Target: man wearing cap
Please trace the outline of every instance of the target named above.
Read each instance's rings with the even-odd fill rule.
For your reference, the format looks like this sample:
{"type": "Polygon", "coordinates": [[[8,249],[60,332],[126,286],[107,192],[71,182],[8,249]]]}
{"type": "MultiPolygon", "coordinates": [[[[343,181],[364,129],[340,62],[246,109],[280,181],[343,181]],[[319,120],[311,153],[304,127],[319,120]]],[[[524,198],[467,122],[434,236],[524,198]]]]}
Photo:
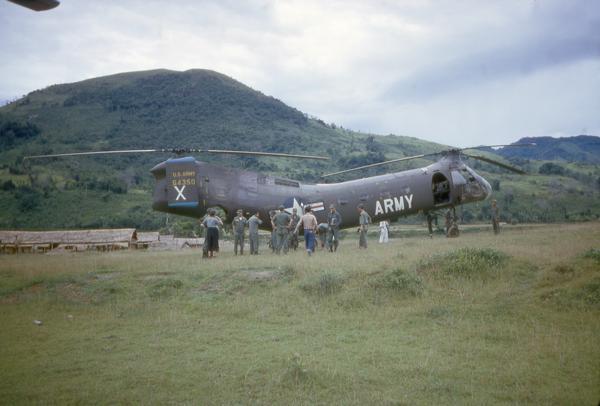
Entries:
{"type": "Polygon", "coordinates": [[[340,235],[340,227],[342,219],[340,214],[332,203],[330,206],[330,212],[328,216],[328,243],[329,251],[332,252],[337,251],[339,243],[340,235]]]}
{"type": "Polygon", "coordinates": [[[360,233],[359,238],[359,248],[367,249],[367,236],[366,238],[368,228],[368,224],[371,223],[371,218],[365,210],[363,205],[359,204],[357,208],[359,212],[359,227],[358,232],[360,233]]]}
{"type": "Polygon", "coordinates": [[[258,255],[259,241],[259,237],[258,230],[260,225],[262,225],[262,221],[260,218],[260,213],[257,211],[248,221],[249,229],[250,251],[250,255],[258,255]]]}
{"type": "Polygon", "coordinates": [[[285,210],[284,206],[279,206],[279,212],[273,217],[272,224],[273,228],[275,231],[275,252],[280,255],[282,248],[285,255],[288,251],[288,240],[289,228],[291,221],[291,217],[285,210]]]}
{"type": "Polygon", "coordinates": [[[236,256],[238,253],[238,244],[240,247],[240,255],[243,255],[244,249],[244,230],[247,223],[247,219],[243,215],[243,209],[239,209],[237,212],[237,216],[233,219],[232,226],[234,234],[234,252],[236,256]]]}

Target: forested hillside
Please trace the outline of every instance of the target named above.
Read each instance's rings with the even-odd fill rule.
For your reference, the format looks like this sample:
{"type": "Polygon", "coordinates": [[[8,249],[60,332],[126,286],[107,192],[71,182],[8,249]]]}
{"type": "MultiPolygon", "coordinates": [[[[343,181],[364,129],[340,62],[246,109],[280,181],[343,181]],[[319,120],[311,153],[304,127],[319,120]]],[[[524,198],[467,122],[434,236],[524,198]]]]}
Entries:
{"type": "MultiPolygon", "coordinates": [[[[118,74],[75,83],[49,86],[0,108],[0,228],[44,229],[49,228],[121,227],[128,226],[150,229],[169,228],[177,232],[191,232],[195,222],[187,219],[170,217],[151,211],[152,178],[149,169],[170,155],[129,155],[23,161],[25,155],[98,150],[187,147],[250,150],[327,155],[332,158],[329,162],[292,161],[280,159],[201,156],[196,158],[236,167],[244,167],[309,182],[317,181],[322,173],[410,155],[440,151],[444,146],[409,137],[363,134],[312,118],[272,97],[267,96],[219,73],[203,70],[180,72],[156,70],[118,74]]],[[[600,172],[596,164],[535,161],[526,157],[510,157],[531,172],[532,176],[518,177],[486,164],[472,163],[495,187],[506,221],[558,221],[597,218],[600,214],[598,194],[600,172]]],[[[463,208],[464,221],[486,220],[488,202],[463,208]]],[[[419,160],[352,175],[363,176],[427,164],[432,161],[419,160]]]]}

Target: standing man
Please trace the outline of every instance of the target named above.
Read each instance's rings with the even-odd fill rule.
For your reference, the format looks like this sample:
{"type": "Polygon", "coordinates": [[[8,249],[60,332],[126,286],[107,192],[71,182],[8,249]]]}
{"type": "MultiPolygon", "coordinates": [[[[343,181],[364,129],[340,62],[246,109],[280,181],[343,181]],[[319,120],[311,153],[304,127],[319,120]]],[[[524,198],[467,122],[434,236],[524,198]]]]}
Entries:
{"type": "Polygon", "coordinates": [[[328,216],[328,241],[329,251],[332,252],[336,251],[339,245],[340,235],[340,228],[342,221],[340,214],[332,203],[330,206],[330,212],[328,216]]]}
{"type": "Polygon", "coordinates": [[[290,228],[291,232],[290,237],[290,241],[289,245],[294,251],[297,250],[298,246],[298,234],[295,230],[296,227],[300,219],[300,217],[297,213],[297,209],[293,207],[291,218],[290,228]]]}
{"type": "Polygon", "coordinates": [[[244,233],[245,227],[247,223],[247,219],[243,215],[243,210],[238,208],[237,212],[237,216],[233,219],[232,226],[234,234],[234,252],[236,256],[238,253],[238,244],[240,247],[240,255],[243,255],[244,247],[244,233]]]}
{"type": "Polygon", "coordinates": [[[291,217],[285,210],[284,206],[279,206],[279,211],[273,218],[272,225],[275,231],[276,241],[275,240],[276,246],[275,252],[279,255],[282,249],[285,255],[288,251],[288,240],[289,228],[291,221],[291,217]]]}
{"type": "Polygon", "coordinates": [[[262,221],[260,218],[260,214],[258,211],[253,215],[252,215],[248,221],[249,229],[250,251],[250,255],[258,255],[259,241],[259,233],[258,235],[259,226],[262,225],[262,221]]]}
{"type": "Polygon", "coordinates": [[[496,200],[492,200],[491,214],[491,218],[494,234],[499,234],[500,229],[499,228],[499,210],[497,206],[497,202],[496,200]]]}
{"type": "Polygon", "coordinates": [[[322,223],[318,224],[318,233],[321,249],[325,249],[327,241],[328,227],[327,223],[322,223]]]}
{"type": "Polygon", "coordinates": [[[273,220],[276,213],[276,211],[274,210],[270,210],[269,213],[270,221],[272,225],[271,237],[270,240],[269,244],[272,250],[272,253],[275,253],[276,249],[276,234],[275,227],[273,224],[273,220]]]}
{"type": "Polygon", "coordinates": [[[310,206],[305,206],[305,213],[300,219],[294,230],[297,233],[301,224],[304,231],[305,246],[307,252],[310,257],[315,250],[315,232],[317,228],[317,222],[316,217],[312,214],[310,206]]]}
{"type": "Polygon", "coordinates": [[[371,218],[364,208],[364,204],[359,204],[357,208],[359,212],[359,225],[360,225],[358,230],[359,234],[359,248],[367,249],[367,234],[368,226],[371,222],[371,218]]]}

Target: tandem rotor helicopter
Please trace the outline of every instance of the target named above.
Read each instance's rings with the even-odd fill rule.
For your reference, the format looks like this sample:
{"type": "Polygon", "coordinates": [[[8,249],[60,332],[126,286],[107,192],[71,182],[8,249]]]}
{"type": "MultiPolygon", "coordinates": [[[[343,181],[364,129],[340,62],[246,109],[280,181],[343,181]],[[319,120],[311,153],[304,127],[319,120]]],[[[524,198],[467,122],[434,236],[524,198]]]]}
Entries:
{"type": "MultiPolygon", "coordinates": [[[[363,169],[420,158],[440,156],[437,161],[425,167],[335,183],[306,184],[298,181],[247,170],[226,167],[196,160],[193,156],[171,158],[158,164],[150,171],[155,179],[152,208],[157,211],[196,218],[202,218],[210,207],[221,207],[226,214],[225,221],[231,221],[239,208],[251,213],[259,212],[262,219],[269,219],[269,212],[283,205],[290,214],[295,207],[300,214],[305,206],[310,206],[319,223],[326,221],[329,206],[334,205],[343,218],[342,228],[358,226],[357,206],[361,204],[374,221],[391,220],[421,212],[429,213],[487,199],[492,194],[492,188],[486,180],[463,162],[462,157],[480,160],[519,174],[526,174],[522,170],[487,157],[468,154],[464,150],[494,147],[511,147],[532,146],[536,144],[510,144],[446,150],[438,152],[395,159],[322,175],[326,178],[363,169]]],[[[262,152],[189,149],[147,149],[141,150],[101,151],[29,156],[24,159],[32,159],[130,153],[173,153],[177,155],[200,153],[327,160],[327,157],[262,152]]],[[[271,229],[270,221],[264,221],[263,228],[271,229]]]]}

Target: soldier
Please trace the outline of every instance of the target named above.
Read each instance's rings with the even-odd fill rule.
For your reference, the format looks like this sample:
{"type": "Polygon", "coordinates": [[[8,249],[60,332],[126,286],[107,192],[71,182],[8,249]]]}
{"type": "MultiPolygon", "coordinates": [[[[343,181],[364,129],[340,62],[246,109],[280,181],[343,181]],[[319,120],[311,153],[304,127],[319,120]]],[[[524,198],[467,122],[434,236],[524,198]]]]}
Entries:
{"type": "Polygon", "coordinates": [[[275,231],[276,240],[275,243],[275,252],[279,255],[282,249],[285,255],[288,251],[288,240],[289,228],[291,221],[291,216],[285,212],[284,206],[279,206],[279,212],[274,216],[272,221],[272,225],[275,231]]]}
{"type": "Polygon", "coordinates": [[[249,229],[250,251],[250,255],[258,255],[259,242],[259,238],[258,231],[260,225],[262,225],[262,221],[260,218],[260,213],[257,211],[248,221],[249,229]]]}
{"type": "Polygon", "coordinates": [[[293,249],[294,251],[297,250],[298,246],[298,234],[295,230],[297,224],[300,219],[300,217],[297,213],[297,209],[293,208],[291,217],[291,221],[289,229],[291,230],[289,243],[289,247],[293,249]]]}
{"type": "Polygon", "coordinates": [[[317,228],[317,221],[315,216],[311,212],[311,207],[306,205],[305,210],[305,214],[301,218],[294,230],[297,233],[301,224],[305,232],[304,233],[305,245],[307,253],[310,257],[315,250],[315,232],[317,228]]]}
{"type": "Polygon", "coordinates": [[[359,221],[360,227],[359,225],[358,232],[360,233],[359,238],[359,248],[367,249],[367,234],[368,226],[371,222],[371,218],[364,208],[363,204],[359,204],[357,208],[359,212],[359,221]]]}
{"type": "Polygon", "coordinates": [[[339,245],[340,235],[340,228],[342,221],[340,214],[332,203],[330,206],[330,212],[328,216],[328,237],[327,242],[330,252],[337,251],[339,245]]]}
{"type": "Polygon", "coordinates": [[[275,253],[276,249],[276,234],[275,227],[273,224],[273,220],[276,213],[276,211],[274,210],[270,210],[269,213],[270,221],[272,225],[271,237],[269,241],[269,245],[272,249],[272,253],[275,253]]]}
{"type": "Polygon", "coordinates": [[[322,223],[318,224],[318,235],[321,249],[325,249],[327,241],[327,236],[329,227],[328,227],[327,223],[322,223]]]}
{"type": "Polygon", "coordinates": [[[247,223],[247,219],[243,215],[243,209],[239,209],[237,212],[237,216],[233,219],[232,226],[233,231],[234,235],[234,252],[236,256],[238,252],[238,244],[240,247],[240,255],[243,255],[244,247],[244,230],[247,223]]]}
{"type": "MultiPolygon", "coordinates": [[[[428,230],[429,232],[429,236],[432,240],[433,236],[433,228],[434,216],[429,212],[426,213],[426,214],[428,230]]],[[[436,223],[437,225],[437,215],[435,218],[436,223]]]]}
{"type": "Polygon", "coordinates": [[[497,202],[496,200],[492,200],[491,214],[491,218],[494,234],[499,234],[500,229],[499,228],[499,210],[497,206],[497,202]]]}

